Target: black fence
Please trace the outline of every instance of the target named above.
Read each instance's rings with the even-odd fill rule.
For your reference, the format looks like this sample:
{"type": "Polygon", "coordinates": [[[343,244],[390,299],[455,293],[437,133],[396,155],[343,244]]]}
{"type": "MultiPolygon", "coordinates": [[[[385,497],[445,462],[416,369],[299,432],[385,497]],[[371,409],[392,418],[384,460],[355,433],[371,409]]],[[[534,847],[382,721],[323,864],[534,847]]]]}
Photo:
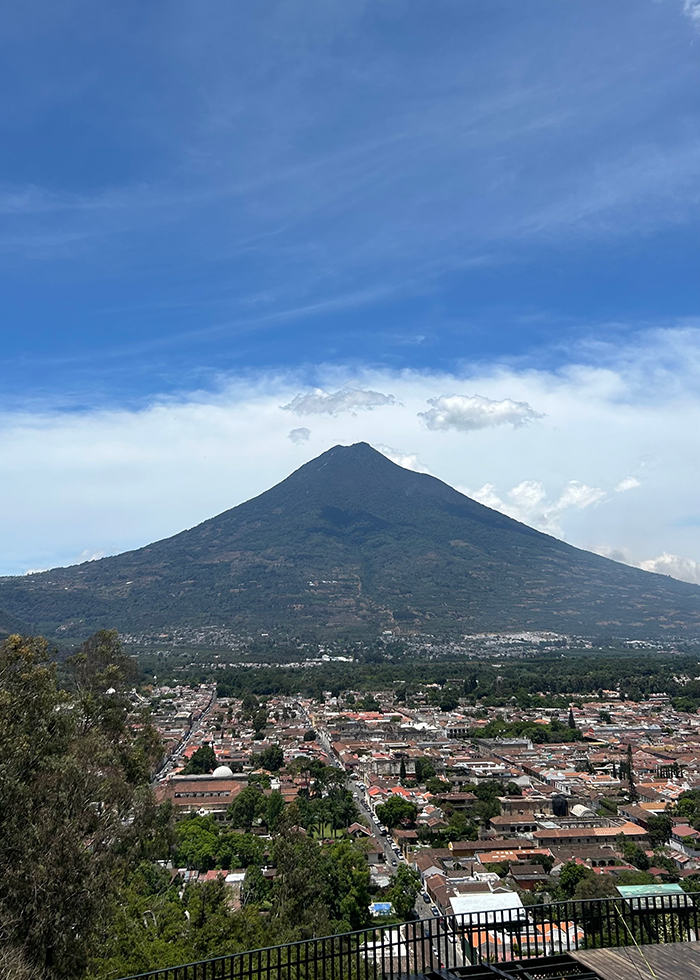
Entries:
{"type": "Polygon", "coordinates": [[[578,950],[689,941],[700,939],[699,910],[691,893],[650,897],[563,902],[424,919],[256,950],[234,953],[212,959],[138,974],[123,980],[406,980],[407,976],[426,975],[445,980],[461,976],[516,976],[520,961],[555,957],[578,950]],[[487,965],[498,964],[493,973],[487,965]]]}

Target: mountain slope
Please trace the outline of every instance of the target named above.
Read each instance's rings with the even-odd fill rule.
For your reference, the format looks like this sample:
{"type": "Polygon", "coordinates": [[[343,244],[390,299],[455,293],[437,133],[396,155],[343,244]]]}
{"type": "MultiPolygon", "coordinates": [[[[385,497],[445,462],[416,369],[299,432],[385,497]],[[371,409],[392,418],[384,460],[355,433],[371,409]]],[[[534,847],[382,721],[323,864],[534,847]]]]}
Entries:
{"type": "Polygon", "coordinates": [[[15,617],[11,615],[4,610],[0,608],[0,642],[8,636],[15,633],[22,634],[26,634],[30,631],[27,625],[15,617]]]}
{"type": "Polygon", "coordinates": [[[126,631],[164,632],[182,626],[227,626],[235,629],[342,630],[373,631],[382,627],[453,634],[485,630],[546,629],[583,634],[605,633],[624,636],[700,635],[700,588],[604,559],[529,528],[464,496],[437,479],[398,467],[365,443],[347,447],[337,446],[305,465],[267,492],[191,529],[138,550],[92,562],[23,577],[0,579],[0,605],[44,632],[78,636],[107,625],[126,631]]]}

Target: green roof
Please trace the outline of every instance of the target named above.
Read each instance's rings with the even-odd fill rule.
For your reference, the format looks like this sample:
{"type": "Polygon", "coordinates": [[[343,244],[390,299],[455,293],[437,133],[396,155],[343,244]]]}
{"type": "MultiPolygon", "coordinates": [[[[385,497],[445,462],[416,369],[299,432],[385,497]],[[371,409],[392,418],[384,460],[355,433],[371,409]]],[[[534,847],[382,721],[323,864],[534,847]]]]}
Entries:
{"type": "Polygon", "coordinates": [[[617,890],[623,898],[637,898],[641,897],[674,894],[684,894],[683,890],[679,884],[675,883],[659,884],[626,885],[617,886],[617,890]]]}

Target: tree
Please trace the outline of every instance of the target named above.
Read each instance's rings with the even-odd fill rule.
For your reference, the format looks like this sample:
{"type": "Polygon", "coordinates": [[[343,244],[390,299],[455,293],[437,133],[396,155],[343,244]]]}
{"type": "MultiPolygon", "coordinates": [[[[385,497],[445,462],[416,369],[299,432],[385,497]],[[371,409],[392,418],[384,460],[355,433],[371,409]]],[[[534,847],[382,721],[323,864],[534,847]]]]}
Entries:
{"type": "Polygon", "coordinates": [[[284,799],[282,795],[278,790],[273,790],[267,798],[265,814],[265,823],[270,831],[276,831],[278,824],[280,815],[284,809],[284,799]]]}
{"type": "Polygon", "coordinates": [[[210,773],[217,767],[217,759],[214,751],[210,744],[206,742],[193,753],[183,771],[185,775],[210,773]]]}
{"type": "Polygon", "coordinates": [[[631,744],[628,744],[627,749],[626,772],[629,788],[629,795],[631,800],[639,799],[635,784],[633,765],[633,756],[631,744]]]}
{"type": "Polygon", "coordinates": [[[649,816],[647,823],[647,831],[653,850],[662,847],[670,840],[673,827],[673,820],[669,815],[665,814],[649,816]]]}
{"type": "Polygon", "coordinates": [[[235,827],[239,827],[250,830],[254,822],[266,813],[266,799],[261,789],[253,786],[249,786],[242,790],[229,806],[227,810],[227,816],[231,824],[235,827]]]}
{"type": "Polygon", "coordinates": [[[573,861],[569,861],[562,867],[559,878],[559,887],[565,897],[572,898],[580,881],[592,876],[593,872],[587,866],[577,864],[573,861]]]}
{"type": "Polygon", "coordinates": [[[159,741],[145,721],[140,735],[134,735],[127,725],[128,692],[132,663],[123,656],[115,632],[101,632],[85,643],[67,666],[70,693],[58,688],[55,666],[49,662],[46,640],[11,636],[0,647],[0,824],[3,830],[0,851],[0,931],[3,943],[36,968],[47,970],[55,978],[73,978],[82,974],[100,925],[110,919],[120,863],[120,846],[128,850],[133,828],[127,825],[137,793],[147,794],[151,766],[162,753],[159,741]]]}
{"type": "Polygon", "coordinates": [[[627,840],[623,834],[619,834],[616,840],[617,845],[623,856],[624,860],[633,865],[641,871],[647,871],[650,866],[649,858],[644,850],[636,843],[627,840]]]}
{"type": "Polygon", "coordinates": [[[419,873],[402,863],[397,869],[388,896],[397,915],[404,919],[408,919],[413,912],[416,899],[421,889],[421,879],[419,873]]]}
{"type": "Polygon", "coordinates": [[[405,758],[406,757],[402,756],[400,762],[400,767],[399,776],[401,783],[405,782],[407,774],[405,758]]]}
{"type": "Polygon", "coordinates": [[[253,727],[255,731],[255,738],[258,739],[262,738],[263,733],[267,725],[268,715],[266,708],[260,708],[254,715],[252,719],[253,727]]]}
{"type": "Polygon", "coordinates": [[[425,783],[436,775],[434,766],[431,760],[427,758],[418,758],[415,762],[415,767],[416,781],[420,784],[425,783]]]}
{"type": "Polygon", "coordinates": [[[253,764],[271,772],[276,772],[280,770],[284,762],[284,754],[282,748],[278,745],[272,745],[253,757],[253,764]]]}
{"type": "Polygon", "coordinates": [[[178,866],[204,871],[212,869],[216,865],[219,848],[219,828],[211,817],[194,816],[180,821],[176,827],[177,845],[176,858],[178,866]]]}
{"type": "Polygon", "coordinates": [[[427,780],[426,784],[426,790],[433,795],[438,795],[450,792],[451,788],[450,782],[444,781],[437,777],[434,777],[427,780]]]}
{"type": "Polygon", "coordinates": [[[388,827],[392,828],[403,822],[414,823],[417,816],[418,810],[416,805],[405,799],[399,796],[391,796],[385,804],[381,805],[376,808],[376,813],[380,821],[388,827]]]}
{"type": "Polygon", "coordinates": [[[315,741],[317,736],[315,730],[309,729],[304,733],[303,740],[306,742],[315,741]]]}
{"type": "Polygon", "coordinates": [[[458,698],[453,693],[448,691],[443,694],[440,700],[440,709],[444,712],[450,712],[456,709],[459,703],[458,698]]]}
{"type": "Polygon", "coordinates": [[[571,705],[569,709],[568,722],[568,727],[571,729],[576,729],[576,724],[575,717],[573,712],[573,708],[571,705]]]}
{"type": "Polygon", "coordinates": [[[255,865],[250,865],[247,869],[241,891],[241,905],[254,904],[259,905],[267,900],[271,892],[272,884],[264,875],[261,868],[255,865]]]}

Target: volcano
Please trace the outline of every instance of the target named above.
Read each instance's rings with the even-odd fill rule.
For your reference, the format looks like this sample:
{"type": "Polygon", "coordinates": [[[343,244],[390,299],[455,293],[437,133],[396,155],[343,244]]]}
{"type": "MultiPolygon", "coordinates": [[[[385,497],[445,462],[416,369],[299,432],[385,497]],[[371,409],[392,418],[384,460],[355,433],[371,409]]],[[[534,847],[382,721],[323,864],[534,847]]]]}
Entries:
{"type": "Polygon", "coordinates": [[[193,528],[131,552],[28,576],[0,578],[0,608],[46,635],[78,639],[100,628],[114,627],[123,632],[156,635],[186,628],[224,628],[244,633],[258,631],[299,635],[373,635],[382,630],[449,637],[484,631],[546,630],[586,636],[647,637],[695,637],[700,635],[700,587],[633,568],[568,545],[470,499],[434,477],[405,470],[365,443],[336,447],[309,462],[268,491],[193,528]]]}

